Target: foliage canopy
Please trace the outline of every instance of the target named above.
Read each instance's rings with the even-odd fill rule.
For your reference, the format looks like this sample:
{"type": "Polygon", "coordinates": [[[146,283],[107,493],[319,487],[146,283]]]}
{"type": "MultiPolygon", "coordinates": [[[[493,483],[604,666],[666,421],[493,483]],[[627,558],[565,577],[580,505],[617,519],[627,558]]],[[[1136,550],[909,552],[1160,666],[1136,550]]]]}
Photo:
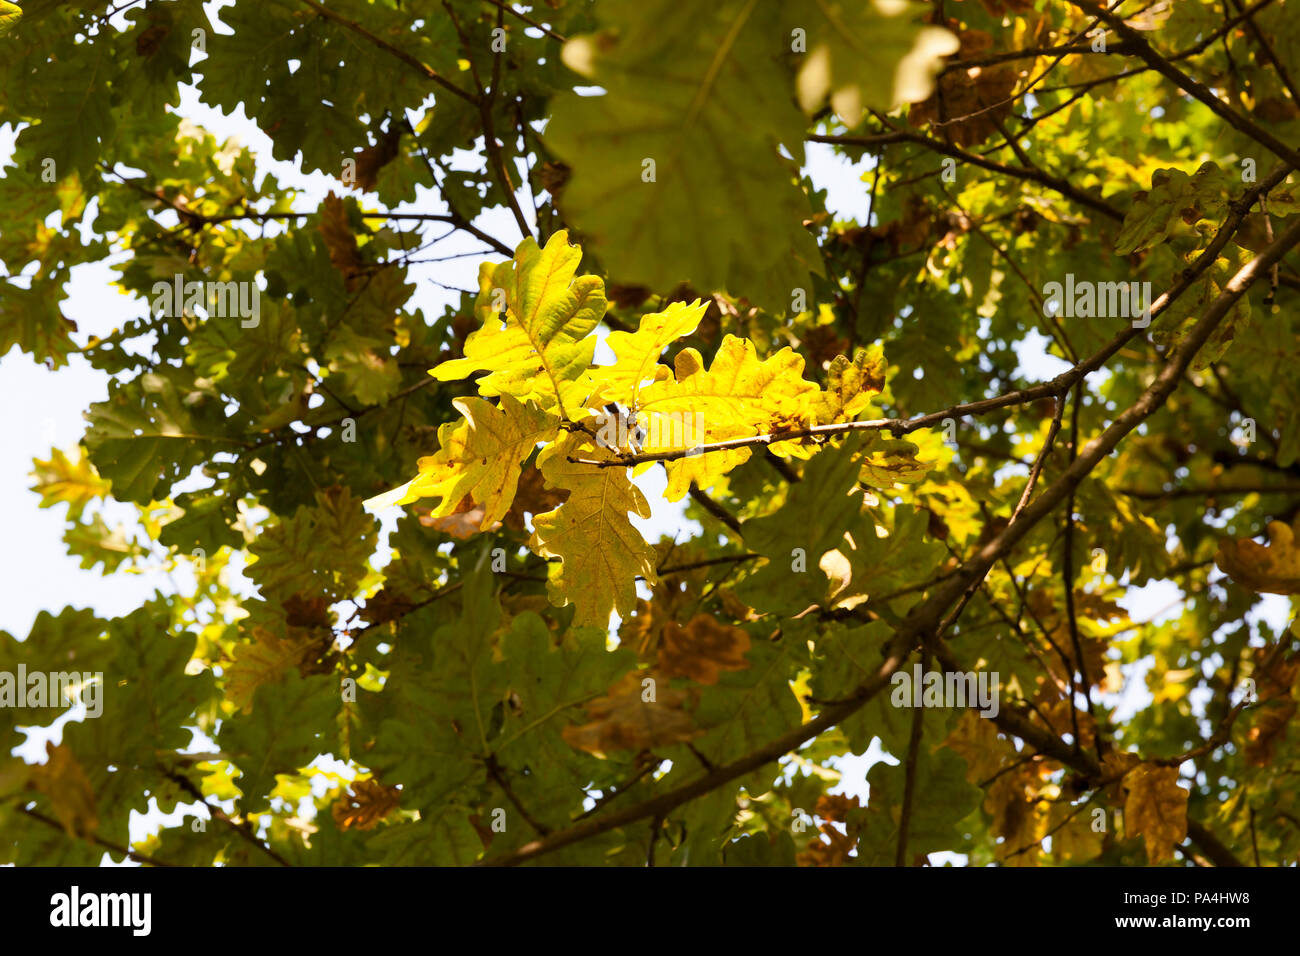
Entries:
{"type": "MultiPolygon", "coordinates": [[[[1259,614],[1266,596],[1300,594],[1299,240],[1300,22],[1294,2],[695,0],[236,0],[219,8],[192,0],[0,2],[0,121],[18,134],[0,185],[0,351],[16,347],[52,369],[87,364],[109,380],[79,445],[34,463],[42,506],[67,505],[67,550],[106,575],[163,565],[181,584],[120,619],[69,606],[0,641],[0,671],[98,673],[103,714],[67,724],[44,764],[0,763],[0,862],[93,864],[103,856],[195,865],[470,863],[916,865],[943,851],[998,865],[1292,864],[1300,853],[1300,644],[1259,614]],[[278,181],[249,150],[183,118],[196,104],[250,119],[282,159],[335,180],[319,203],[278,181]],[[88,335],[63,308],[75,268],[110,262],[116,289],[140,302],[140,318],[88,335]],[[899,679],[926,671],[996,679],[997,708],[939,698],[900,706],[899,679]],[[837,209],[807,175],[809,145],[863,164],[854,209],[837,209]],[[440,315],[412,303],[445,248],[479,263],[476,288],[451,293],[440,315]],[[840,759],[876,743],[897,760],[870,767],[868,801],[840,794],[840,759]],[[1129,619],[1133,587],[1170,583],[1179,598],[1155,623],[1129,619]],[[182,821],[132,843],[129,815],[183,804],[182,821]],[[681,507],[688,521],[660,541],[640,529],[681,507]],[[134,527],[104,521],[107,498],[135,506],[134,527]]],[[[4,755],[66,706],[0,707],[4,755]]]]}

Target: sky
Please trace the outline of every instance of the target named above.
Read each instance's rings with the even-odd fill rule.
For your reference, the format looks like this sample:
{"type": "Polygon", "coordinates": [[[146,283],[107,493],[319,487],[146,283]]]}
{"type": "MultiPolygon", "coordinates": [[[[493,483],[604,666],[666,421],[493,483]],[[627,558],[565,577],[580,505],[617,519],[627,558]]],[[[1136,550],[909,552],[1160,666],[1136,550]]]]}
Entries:
{"type": "MultiPolygon", "coordinates": [[[[39,509],[39,495],[30,490],[33,457],[48,458],[51,447],[74,448],[85,429],[83,413],[92,402],[106,400],[108,376],[74,355],[68,367],[51,372],[14,348],[0,362],[0,471],[0,526],[6,530],[9,546],[0,549],[0,630],[25,637],[40,610],[56,613],[66,606],[90,608],[104,618],[127,614],[158,590],[168,593],[174,587],[162,570],[106,575],[80,568],[79,560],[68,555],[63,544],[66,508],[39,509]]],[[[329,191],[346,192],[336,180],[321,173],[304,174],[297,165],[273,159],[270,141],[240,112],[230,117],[200,104],[193,88],[182,88],[181,115],[210,130],[219,140],[233,136],[256,155],[258,169],[273,173],[282,184],[302,191],[296,208],[313,209],[329,191]]],[[[74,340],[83,344],[91,335],[106,336],[126,320],[146,315],[148,305],[113,288],[109,263],[75,266],[62,310],[78,324],[74,340]]],[[[840,218],[865,222],[868,190],[861,179],[872,161],[849,162],[826,145],[809,143],[805,170],[817,188],[828,191],[828,207],[840,218]]],[[[418,290],[409,306],[437,316],[456,295],[441,287],[476,288],[478,257],[411,267],[418,290]]],[[[685,518],[683,504],[663,501],[664,471],[653,469],[637,479],[653,510],[650,519],[633,519],[648,540],[699,533],[699,525],[685,518]]],[[[1172,583],[1158,582],[1131,592],[1121,603],[1136,622],[1175,614],[1181,593],[1172,583]]],[[[1060,372],[1066,364],[1046,353],[1046,338],[1030,335],[1018,350],[1023,375],[1041,381],[1060,372]]],[[[866,798],[865,772],[883,758],[877,741],[866,754],[843,758],[837,763],[844,776],[835,791],[866,798]]],[[[484,213],[474,224],[511,246],[522,237],[509,211],[500,209],[484,213]]],[[[1120,700],[1122,717],[1148,702],[1140,663],[1129,668],[1129,682],[1120,700]]],[[[33,734],[17,752],[29,760],[43,760],[44,740],[60,738],[59,722],[52,734],[33,734]]],[[[156,812],[132,817],[133,840],[161,823],[179,821],[177,813],[165,818],[156,812]]],[[[1261,616],[1276,628],[1289,620],[1289,603],[1280,598],[1266,602],[1261,616]]],[[[437,193],[423,190],[415,202],[397,211],[445,212],[437,193]]],[[[106,521],[133,523],[135,509],[111,502],[102,509],[106,521]]],[[[11,161],[15,130],[0,125],[0,169],[11,161]]],[[[960,856],[935,854],[933,862],[961,862],[960,856]]],[[[603,343],[596,353],[597,362],[613,359],[603,343]]],[[[382,515],[384,527],[391,531],[397,512],[382,515]]],[[[461,251],[449,240],[438,254],[461,251]]],[[[207,4],[215,24],[219,2],[207,4]]],[[[531,210],[529,198],[521,192],[521,207],[531,210]]],[[[469,153],[458,161],[478,164],[469,153]]]]}

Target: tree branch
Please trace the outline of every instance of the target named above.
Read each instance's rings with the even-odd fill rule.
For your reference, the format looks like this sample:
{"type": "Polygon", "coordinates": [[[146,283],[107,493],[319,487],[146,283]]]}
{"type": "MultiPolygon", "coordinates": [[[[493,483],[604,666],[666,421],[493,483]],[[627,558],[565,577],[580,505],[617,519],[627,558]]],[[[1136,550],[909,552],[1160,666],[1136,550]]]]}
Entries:
{"type": "Polygon", "coordinates": [[[1294,168],[1300,168],[1300,154],[1254,122],[1232,109],[1205,86],[1172,64],[1167,58],[1156,51],[1139,32],[1128,26],[1124,18],[1089,0],[1070,0],[1074,5],[1089,15],[1102,19],[1121,37],[1134,48],[1136,55],[1186,93],[1201,102],[1226,123],[1270,150],[1294,168]]]}
{"type": "Polygon", "coordinates": [[[417,71],[440,87],[472,104],[477,105],[474,97],[446,79],[415,57],[371,33],[360,24],[344,17],[314,0],[299,0],[304,4],[314,10],[322,17],[339,25],[365,39],[375,46],[391,54],[417,71]]]}
{"type": "Polygon", "coordinates": [[[210,803],[198,787],[182,774],[172,771],[164,771],[165,775],[206,808],[212,817],[231,828],[239,837],[265,854],[282,867],[288,867],[292,865],[270,846],[256,835],[246,820],[241,824],[229,817],[220,807],[210,803]]]}
{"type": "MultiPolygon", "coordinates": [[[[1119,441],[1157,410],[1176,387],[1195,354],[1259,274],[1300,242],[1300,219],[1229,280],[1142,395],[1104,431],[1085,446],[1070,467],[995,538],[955,574],[938,585],[934,593],[911,610],[884,647],[884,660],[879,669],[843,700],[826,708],[816,717],[750,753],[691,782],[620,812],[587,820],[502,855],[481,861],[479,865],[514,865],[633,822],[666,814],[676,807],[779,758],[860,710],[886,686],[893,674],[926,638],[935,633],[947,610],[973,586],[978,586],[992,565],[1011,550],[1035,524],[1057,507],[1096,465],[1114,449],[1119,441]]],[[[1200,827],[1195,832],[1189,820],[1189,835],[1211,856],[1225,847],[1209,848],[1217,841],[1200,827]]],[[[1074,751],[1050,735],[1044,735],[1025,721],[1030,730],[1056,744],[1074,759],[1096,759],[1074,751]]],[[[1172,289],[1160,301],[1173,301],[1172,289]]]]}
{"type": "MultiPolygon", "coordinates": [[[[109,841],[96,836],[86,837],[96,845],[142,864],[158,867],[173,867],[177,864],[167,863],[120,844],[109,841]]],[[[55,820],[37,811],[24,807],[17,808],[26,815],[66,834],[66,830],[64,826],[55,820]]]]}
{"type": "MultiPolygon", "coordinates": [[[[477,97],[473,99],[479,112],[488,166],[503,192],[509,209],[514,217],[523,237],[530,237],[532,232],[518,202],[510,174],[496,137],[492,109],[500,87],[502,55],[494,52],[493,71],[490,89],[484,87],[469,45],[469,41],[450,3],[443,0],[443,5],[461,41],[477,91],[477,97]]],[[[497,27],[503,30],[504,7],[497,5],[497,27]]]]}
{"type": "MultiPolygon", "coordinates": [[[[1086,207],[1117,221],[1123,221],[1124,215],[1118,208],[1072,185],[1063,179],[1052,176],[1035,167],[1025,168],[1007,165],[964,150],[921,133],[903,129],[896,129],[885,136],[884,142],[906,141],[921,145],[941,154],[952,157],[970,165],[1006,176],[1039,184],[1086,207]]],[[[848,146],[877,146],[882,142],[881,137],[866,137],[813,134],[807,137],[808,141],[848,146]]]]}

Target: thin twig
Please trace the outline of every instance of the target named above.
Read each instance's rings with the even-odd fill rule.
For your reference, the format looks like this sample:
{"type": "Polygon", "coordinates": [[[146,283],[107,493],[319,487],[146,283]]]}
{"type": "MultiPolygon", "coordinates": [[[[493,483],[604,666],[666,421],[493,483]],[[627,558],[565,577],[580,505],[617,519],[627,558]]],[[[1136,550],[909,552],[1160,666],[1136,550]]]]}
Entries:
{"type": "MultiPolygon", "coordinates": [[[[95,836],[85,837],[98,846],[142,864],[158,867],[173,867],[177,864],[167,863],[123,845],[95,836]]],[[[35,810],[25,807],[18,807],[19,810],[28,816],[66,834],[66,829],[61,823],[35,810]]]]}
{"type": "Polygon", "coordinates": [[[362,25],[343,16],[314,0],[299,0],[304,4],[314,10],[322,17],[333,22],[362,37],[375,46],[391,54],[417,71],[440,87],[472,104],[476,103],[474,97],[454,84],[412,55],[366,30],[362,25]]]}

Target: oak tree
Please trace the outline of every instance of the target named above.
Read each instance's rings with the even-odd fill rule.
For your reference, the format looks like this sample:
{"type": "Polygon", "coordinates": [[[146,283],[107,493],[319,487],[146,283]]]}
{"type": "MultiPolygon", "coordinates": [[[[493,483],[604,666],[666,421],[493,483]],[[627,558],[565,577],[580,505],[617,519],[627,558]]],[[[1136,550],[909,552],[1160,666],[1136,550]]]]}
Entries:
{"type": "Polygon", "coordinates": [[[1300,853],[1300,642],[1269,622],[1300,588],[1300,314],[1299,10],[1284,0],[1140,2],[751,0],[235,0],[218,8],[193,0],[0,2],[0,119],[17,137],[0,176],[0,349],[107,377],[80,443],[34,463],[42,506],[66,505],[68,552],[107,576],[163,567],[180,583],[120,618],[69,605],[40,615],[28,635],[0,634],[0,673],[95,675],[103,712],[68,722],[42,764],[7,755],[73,704],[66,694],[16,695],[0,714],[0,862],[263,864],[920,865],[945,852],[979,865],[1295,864],[1300,853]],[[139,316],[109,331],[66,304],[77,267],[106,263],[139,316]],[[256,152],[203,128],[212,111],[248,120],[280,159],[331,179],[319,201],[280,180],[256,152]],[[812,151],[861,175],[848,209],[810,177],[812,151]],[[467,287],[422,298],[447,257],[460,257],[467,287]],[[1178,596],[1158,617],[1134,594],[1159,581],[1178,596]],[[873,747],[889,756],[856,781],[843,759],[873,747]],[[131,812],[182,815],[132,840],[131,812]],[[107,500],[133,506],[132,525],[104,521],[107,500]]]}

